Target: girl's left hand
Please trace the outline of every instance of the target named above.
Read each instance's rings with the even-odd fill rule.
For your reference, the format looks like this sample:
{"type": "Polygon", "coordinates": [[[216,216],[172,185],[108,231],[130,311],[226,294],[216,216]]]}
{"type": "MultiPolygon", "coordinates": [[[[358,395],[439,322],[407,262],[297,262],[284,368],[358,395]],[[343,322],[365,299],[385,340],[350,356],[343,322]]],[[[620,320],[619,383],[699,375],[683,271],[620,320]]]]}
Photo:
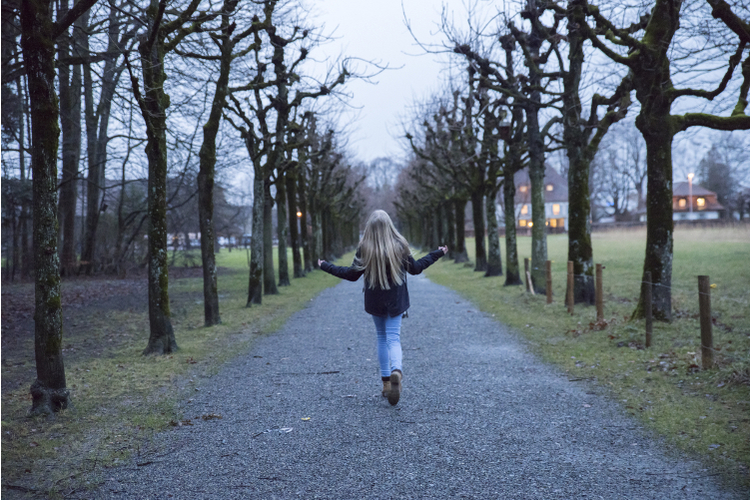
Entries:
{"type": "Polygon", "coordinates": [[[437,248],[443,251],[444,255],[447,255],[448,253],[448,247],[446,246],[441,246],[437,248]]]}

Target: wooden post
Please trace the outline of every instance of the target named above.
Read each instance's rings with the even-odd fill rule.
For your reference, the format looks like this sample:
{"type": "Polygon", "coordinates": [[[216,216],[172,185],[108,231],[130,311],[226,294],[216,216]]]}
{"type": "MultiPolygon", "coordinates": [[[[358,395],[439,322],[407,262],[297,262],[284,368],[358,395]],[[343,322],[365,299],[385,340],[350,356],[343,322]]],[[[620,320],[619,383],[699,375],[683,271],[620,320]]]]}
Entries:
{"type": "Polygon", "coordinates": [[[526,291],[528,292],[532,292],[533,288],[531,283],[530,270],[530,258],[524,258],[524,273],[526,285],[526,291]]]}
{"type": "Polygon", "coordinates": [[[567,266],[567,307],[568,313],[572,315],[574,310],[574,265],[573,261],[568,261],[567,266]]]}
{"type": "Polygon", "coordinates": [[[652,346],[652,330],[653,326],[652,309],[652,280],[650,271],[645,271],[644,274],[643,290],[646,328],[646,334],[645,345],[647,348],[652,346]]]}
{"type": "Polygon", "coordinates": [[[552,284],[551,265],[551,261],[547,259],[546,264],[546,303],[551,305],[552,301],[552,284]]]}
{"type": "Polygon", "coordinates": [[[595,291],[596,313],[597,322],[601,322],[604,320],[603,305],[603,293],[602,272],[603,266],[600,264],[596,264],[595,271],[595,291]]]}
{"type": "Polygon", "coordinates": [[[702,365],[703,370],[713,368],[713,350],[712,327],[711,309],[710,286],[710,281],[709,276],[698,276],[699,305],[700,310],[701,343],[702,365]]]}

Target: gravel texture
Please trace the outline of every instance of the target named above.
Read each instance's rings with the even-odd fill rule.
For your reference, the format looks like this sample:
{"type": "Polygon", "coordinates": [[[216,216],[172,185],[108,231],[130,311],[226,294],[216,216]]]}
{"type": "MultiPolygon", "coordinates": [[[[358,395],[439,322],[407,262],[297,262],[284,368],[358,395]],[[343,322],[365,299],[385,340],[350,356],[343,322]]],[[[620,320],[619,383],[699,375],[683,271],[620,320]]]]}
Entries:
{"type": "Polygon", "coordinates": [[[361,284],[344,282],[322,293],[278,332],[259,339],[250,353],[235,360],[202,385],[191,400],[182,402],[184,417],[194,422],[156,436],[150,447],[125,466],[104,471],[100,488],[74,494],[73,498],[328,499],[456,498],[509,499],[673,499],[747,499],[747,492],[726,490],[700,463],[681,457],[643,430],[618,404],[593,393],[585,383],[573,381],[527,352],[522,342],[503,326],[451,291],[419,276],[410,278],[412,308],[403,323],[404,381],[401,402],[394,408],[381,396],[373,321],[363,310],[361,284]],[[223,417],[206,420],[194,418],[214,414],[223,417]]]}

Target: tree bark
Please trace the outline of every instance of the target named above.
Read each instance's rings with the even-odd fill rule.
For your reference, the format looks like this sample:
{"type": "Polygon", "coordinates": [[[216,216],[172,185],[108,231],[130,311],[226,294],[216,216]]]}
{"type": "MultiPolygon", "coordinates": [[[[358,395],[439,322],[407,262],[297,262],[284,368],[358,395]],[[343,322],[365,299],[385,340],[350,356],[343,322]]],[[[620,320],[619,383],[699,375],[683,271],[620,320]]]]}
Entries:
{"type": "Polygon", "coordinates": [[[253,199],[251,251],[248,290],[248,298],[246,306],[249,307],[253,304],[262,304],[264,251],[263,235],[264,231],[264,214],[263,216],[265,202],[264,173],[262,165],[255,164],[255,168],[253,184],[253,199]]]}
{"type": "Polygon", "coordinates": [[[44,0],[27,0],[20,3],[21,33],[21,43],[31,99],[32,158],[33,186],[33,240],[35,273],[35,307],[34,311],[35,333],[35,354],[37,378],[31,387],[32,403],[30,414],[47,414],[66,408],[71,397],[67,388],[62,352],[62,338],[63,334],[59,258],[57,246],[58,232],[57,205],[57,158],[59,130],[58,121],[59,112],[55,86],[55,71],[54,67],[55,47],[51,2],[44,0]]]}
{"type": "MultiPolygon", "coordinates": [[[[662,321],[671,321],[671,284],[673,249],[672,164],[672,143],[673,135],[668,125],[671,121],[668,114],[654,112],[648,113],[642,109],[641,113],[636,120],[636,124],[643,134],[647,148],[648,185],[646,198],[647,206],[647,234],[646,249],[643,272],[651,272],[652,281],[655,285],[652,292],[652,310],[653,318],[662,321]]],[[[632,316],[640,319],[644,315],[643,292],[632,316]]]]}
{"type": "Polygon", "coordinates": [[[226,0],[222,10],[221,34],[216,37],[220,42],[220,67],[209,117],[203,128],[203,142],[199,152],[200,166],[197,178],[198,194],[199,225],[201,236],[201,251],[203,275],[204,309],[204,325],[209,326],[221,323],[218,294],[218,283],[215,254],[216,238],[214,223],[214,195],[216,152],[216,141],[221,121],[221,115],[225,105],[228,92],[228,82],[233,54],[234,43],[228,30],[231,16],[237,6],[237,0],[226,0]]]}
{"type": "Polygon", "coordinates": [[[279,279],[278,286],[290,286],[289,268],[287,254],[287,240],[289,236],[289,220],[287,210],[286,173],[280,170],[276,183],[277,230],[278,248],[279,279]]]}
{"type": "Polygon", "coordinates": [[[298,194],[299,210],[301,214],[300,219],[300,236],[303,255],[304,270],[306,273],[312,271],[313,267],[313,262],[311,244],[311,240],[308,229],[308,220],[309,206],[307,192],[307,185],[305,173],[301,171],[298,178],[299,186],[298,194]]]}
{"type": "Polygon", "coordinates": [[[531,262],[532,268],[530,272],[535,293],[540,294],[546,293],[545,263],[547,259],[546,230],[545,225],[544,176],[545,167],[543,139],[539,130],[538,115],[538,107],[533,103],[538,103],[540,98],[539,92],[534,91],[527,109],[527,130],[529,146],[529,168],[532,214],[532,258],[531,262]]]}
{"type": "Polygon", "coordinates": [[[501,254],[496,207],[496,202],[497,190],[491,190],[486,197],[487,228],[488,244],[488,254],[487,267],[485,275],[487,277],[503,275],[501,254]]]}
{"type": "MultiPolygon", "coordinates": [[[[110,10],[109,21],[107,56],[102,73],[102,79],[98,107],[94,103],[94,95],[91,63],[83,63],[84,95],[84,112],[86,127],[88,167],[88,175],[86,189],[86,214],[81,255],[81,268],[87,275],[95,270],[97,232],[105,178],[105,170],[107,162],[108,126],[112,105],[119,80],[124,66],[117,64],[121,51],[119,46],[120,24],[117,20],[118,9],[113,5],[110,10]]],[[[88,51],[88,37],[83,36],[81,44],[83,53],[88,51]]]]}
{"type": "MultiPolygon", "coordinates": [[[[82,83],[80,66],[70,66],[64,63],[59,66],[60,110],[62,136],[62,177],[60,187],[59,212],[62,225],[61,238],[61,274],[67,276],[73,274],[76,266],[75,237],[75,213],[77,194],[77,182],[81,145],[81,91],[82,83]]],[[[66,58],[70,55],[69,33],[65,33],[58,43],[58,52],[61,58],[66,58]]],[[[62,18],[68,11],[68,2],[64,0],[60,4],[59,14],[62,18]]]]}
{"type": "Polygon", "coordinates": [[[289,232],[292,249],[293,271],[294,278],[300,278],[305,276],[302,262],[300,245],[298,224],[301,218],[297,216],[298,209],[297,204],[297,186],[296,171],[286,173],[286,181],[288,204],[289,232]]]}
{"type": "MultiPolygon", "coordinates": [[[[263,245],[263,291],[264,295],[275,295],[279,293],[276,283],[275,273],[273,259],[273,238],[272,213],[274,201],[270,191],[271,181],[267,175],[264,181],[263,227],[262,235],[263,245]]],[[[266,168],[269,168],[267,164],[266,168]]]]}
{"type": "MultiPolygon", "coordinates": [[[[591,156],[587,149],[590,131],[586,129],[581,117],[582,107],[579,94],[580,82],[583,69],[585,35],[579,27],[585,24],[584,1],[572,0],[568,7],[567,14],[568,20],[569,66],[563,77],[564,89],[563,100],[566,112],[562,116],[564,141],[569,161],[568,183],[569,201],[568,234],[568,261],[573,263],[574,279],[573,298],[574,303],[585,303],[591,305],[595,304],[595,292],[593,256],[593,249],[591,241],[591,209],[589,185],[591,156]]],[[[565,304],[570,299],[566,295],[565,304]]]]}
{"type": "Polygon", "coordinates": [[[454,263],[464,263],[469,261],[465,241],[465,215],[467,200],[463,199],[458,199],[454,201],[455,211],[456,243],[454,263]]]}
{"type": "Polygon", "coordinates": [[[505,222],[506,265],[506,280],[504,284],[506,286],[518,285],[523,284],[520,273],[517,247],[516,230],[515,207],[515,190],[514,175],[511,171],[506,173],[503,185],[504,210],[505,222]]]}
{"type": "Polygon", "coordinates": [[[139,100],[147,131],[146,153],[148,160],[148,218],[149,222],[148,235],[148,282],[150,335],[147,347],[143,351],[143,355],[156,354],[168,354],[178,350],[171,319],[168,286],[167,197],[167,171],[166,110],[169,105],[169,97],[164,90],[166,75],[164,68],[164,36],[158,26],[150,26],[156,22],[157,1],[152,0],[149,12],[149,28],[158,30],[152,43],[145,39],[139,45],[145,93],[139,100]]]}

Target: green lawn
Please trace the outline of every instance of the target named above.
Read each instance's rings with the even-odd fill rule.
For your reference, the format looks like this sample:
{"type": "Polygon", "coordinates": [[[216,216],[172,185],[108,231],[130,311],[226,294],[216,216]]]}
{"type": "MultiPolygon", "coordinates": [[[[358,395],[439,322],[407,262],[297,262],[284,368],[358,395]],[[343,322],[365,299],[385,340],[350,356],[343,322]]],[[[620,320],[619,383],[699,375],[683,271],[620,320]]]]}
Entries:
{"type": "MultiPolygon", "coordinates": [[[[485,311],[523,335],[531,349],[547,361],[557,364],[573,380],[591,380],[652,429],[665,436],[682,449],[706,458],[722,471],[739,480],[747,481],[750,455],[750,225],[736,229],[685,229],[678,226],[675,235],[672,294],[675,319],[671,324],[657,323],[654,327],[654,346],[644,350],[645,328],[643,321],[628,321],[638,299],[645,247],[645,229],[597,233],[593,235],[594,261],[605,266],[603,277],[605,324],[599,329],[595,326],[596,312],[594,307],[576,306],[573,316],[567,314],[564,304],[567,257],[567,235],[549,235],[547,242],[553,277],[553,303],[547,306],[545,296],[530,296],[521,286],[503,287],[504,277],[486,278],[469,267],[443,260],[426,271],[430,279],[454,289],[485,311]],[[717,369],[700,372],[700,334],[697,285],[697,275],[709,275],[716,287],[711,290],[717,369]]],[[[530,256],[530,237],[520,237],[518,244],[520,259],[530,256]]],[[[473,260],[474,240],[466,243],[473,260]]]]}

